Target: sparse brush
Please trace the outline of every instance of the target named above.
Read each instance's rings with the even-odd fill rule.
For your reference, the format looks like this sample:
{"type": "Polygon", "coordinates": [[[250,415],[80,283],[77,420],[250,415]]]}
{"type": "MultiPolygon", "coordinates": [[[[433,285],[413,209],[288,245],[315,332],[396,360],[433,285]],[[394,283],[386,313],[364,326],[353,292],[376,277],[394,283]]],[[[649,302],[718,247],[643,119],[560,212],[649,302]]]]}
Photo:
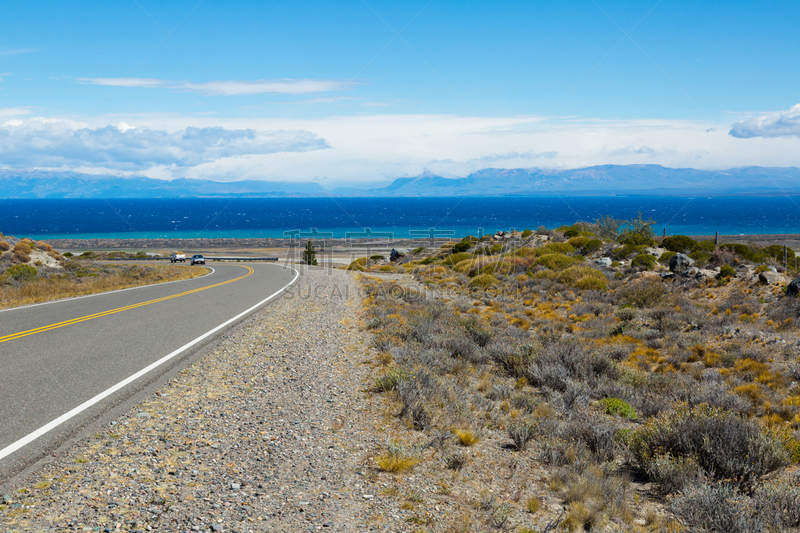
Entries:
{"type": "Polygon", "coordinates": [[[529,513],[534,514],[538,512],[541,508],[541,504],[539,498],[535,497],[531,497],[526,500],[526,508],[529,513]]]}
{"type": "Polygon", "coordinates": [[[528,446],[529,441],[533,439],[536,425],[528,421],[513,422],[509,427],[507,431],[510,438],[511,438],[514,449],[518,451],[523,451],[528,446]]]}
{"type": "Polygon", "coordinates": [[[446,468],[451,470],[458,471],[464,467],[468,461],[468,457],[464,453],[460,452],[454,452],[447,455],[444,460],[446,468]]]}

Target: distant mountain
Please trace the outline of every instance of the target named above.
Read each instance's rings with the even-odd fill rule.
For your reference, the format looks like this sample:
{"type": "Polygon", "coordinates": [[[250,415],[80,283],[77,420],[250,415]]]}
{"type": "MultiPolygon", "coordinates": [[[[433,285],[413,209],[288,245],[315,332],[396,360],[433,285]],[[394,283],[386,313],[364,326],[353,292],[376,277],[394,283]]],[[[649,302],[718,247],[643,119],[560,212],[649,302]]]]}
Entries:
{"type": "Polygon", "coordinates": [[[556,195],[665,195],[675,196],[694,195],[800,195],[800,167],[778,168],[744,167],[718,171],[668,168],[656,165],[604,165],[570,170],[538,169],[484,169],[463,178],[449,178],[427,175],[396,179],[386,187],[362,189],[352,187],[327,190],[314,182],[290,182],[250,180],[227,182],[193,179],[160,180],[142,177],[92,176],[70,172],[18,171],[0,171],[0,198],[158,198],[181,197],[322,197],[327,196],[374,197],[509,196],[556,195]]]}
{"type": "Polygon", "coordinates": [[[326,192],[319,184],[311,183],[276,182],[252,180],[232,182],[217,182],[208,180],[192,179],[161,180],[143,177],[91,176],[70,172],[51,173],[38,171],[32,172],[21,172],[1,171],[0,176],[0,197],[5,198],[158,198],[181,197],[233,197],[242,196],[255,197],[326,196],[326,192]]]}
{"type": "Polygon", "coordinates": [[[398,179],[388,186],[364,191],[363,196],[407,197],[412,196],[480,196],[544,195],[552,194],[565,195],[649,194],[668,195],[751,195],[800,194],[800,169],[794,167],[780,168],[747,167],[716,171],[668,168],[656,165],[605,165],[577,169],[563,170],[541,169],[483,169],[464,178],[451,179],[433,176],[398,179]]]}

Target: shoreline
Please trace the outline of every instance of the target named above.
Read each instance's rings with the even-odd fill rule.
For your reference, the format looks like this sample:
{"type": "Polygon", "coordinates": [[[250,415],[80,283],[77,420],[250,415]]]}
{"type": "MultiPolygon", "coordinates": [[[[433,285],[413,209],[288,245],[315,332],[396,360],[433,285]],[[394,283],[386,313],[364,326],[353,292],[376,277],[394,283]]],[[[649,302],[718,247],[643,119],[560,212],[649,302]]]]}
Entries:
{"type": "MultiPolygon", "coordinates": [[[[367,238],[361,239],[331,238],[202,238],[182,239],[174,238],[142,239],[138,238],[124,239],[39,239],[60,250],[117,249],[123,250],[138,249],[220,249],[240,248],[245,249],[285,249],[301,247],[309,240],[317,247],[324,245],[328,249],[344,248],[348,249],[357,248],[379,249],[429,247],[440,246],[446,242],[461,240],[455,237],[450,239],[442,237],[410,239],[412,238],[384,239],[367,238]]],[[[719,234],[719,243],[764,243],[794,245],[800,246],[800,233],[793,234],[719,234]]],[[[696,240],[714,240],[715,235],[686,235],[696,240]]],[[[656,235],[656,239],[660,239],[662,235],[656,235]]]]}

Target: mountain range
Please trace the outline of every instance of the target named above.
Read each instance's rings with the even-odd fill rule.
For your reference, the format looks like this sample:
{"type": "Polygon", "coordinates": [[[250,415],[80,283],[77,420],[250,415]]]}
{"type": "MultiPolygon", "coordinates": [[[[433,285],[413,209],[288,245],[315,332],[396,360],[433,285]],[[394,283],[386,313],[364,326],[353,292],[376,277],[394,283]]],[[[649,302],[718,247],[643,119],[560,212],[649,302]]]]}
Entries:
{"type": "Polygon", "coordinates": [[[656,165],[603,165],[569,170],[532,168],[524,169],[485,169],[461,178],[449,178],[425,174],[416,177],[400,178],[383,187],[326,189],[314,182],[261,181],[249,180],[222,182],[200,179],[177,179],[169,181],[143,177],[95,176],[69,172],[21,171],[0,171],[0,198],[158,198],[183,197],[406,197],[581,195],[668,195],[672,196],[759,195],[800,195],[800,168],[741,167],[718,171],[664,167],[656,165]]]}

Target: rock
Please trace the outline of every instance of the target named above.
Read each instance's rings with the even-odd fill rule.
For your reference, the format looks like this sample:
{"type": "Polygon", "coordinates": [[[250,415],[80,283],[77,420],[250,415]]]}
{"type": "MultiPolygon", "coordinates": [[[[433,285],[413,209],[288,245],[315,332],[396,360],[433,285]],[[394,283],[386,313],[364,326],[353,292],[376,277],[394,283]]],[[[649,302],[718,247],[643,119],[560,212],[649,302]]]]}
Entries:
{"type": "Polygon", "coordinates": [[[607,268],[611,267],[612,263],[612,262],[611,258],[603,257],[596,260],[595,259],[595,264],[607,268]]]}
{"type": "Polygon", "coordinates": [[[239,483],[231,483],[230,487],[234,492],[238,492],[240,489],[241,488],[239,483]]]}
{"type": "Polygon", "coordinates": [[[670,259],[669,266],[670,271],[677,273],[683,273],[690,269],[694,263],[694,260],[684,254],[678,253],[670,259]]]}
{"type": "Polygon", "coordinates": [[[781,284],[784,280],[783,276],[776,272],[770,271],[766,271],[760,273],[758,277],[760,283],[769,285],[774,284],[781,284]]]}
{"type": "Polygon", "coordinates": [[[401,253],[396,250],[397,249],[392,249],[390,255],[390,261],[394,262],[398,260],[404,256],[405,255],[401,253]]]}
{"type": "Polygon", "coordinates": [[[11,495],[5,494],[2,497],[2,503],[4,504],[8,504],[12,503],[11,495]]]}
{"type": "Polygon", "coordinates": [[[776,272],[777,274],[778,270],[777,268],[773,266],[770,266],[768,267],[771,272],[776,272]]]}
{"type": "Polygon", "coordinates": [[[715,270],[705,269],[697,269],[697,272],[695,276],[698,279],[705,279],[703,278],[715,279],[719,276],[719,272],[715,270]]]}
{"type": "Polygon", "coordinates": [[[688,271],[684,272],[684,275],[691,277],[693,277],[699,275],[700,271],[700,269],[696,267],[691,267],[688,271]]]}
{"type": "Polygon", "coordinates": [[[216,532],[224,532],[224,529],[222,525],[218,524],[214,524],[210,526],[210,530],[216,532]]]}
{"type": "Polygon", "coordinates": [[[786,294],[789,296],[797,296],[800,291],[800,278],[796,278],[789,283],[786,289],[786,294]]]}

